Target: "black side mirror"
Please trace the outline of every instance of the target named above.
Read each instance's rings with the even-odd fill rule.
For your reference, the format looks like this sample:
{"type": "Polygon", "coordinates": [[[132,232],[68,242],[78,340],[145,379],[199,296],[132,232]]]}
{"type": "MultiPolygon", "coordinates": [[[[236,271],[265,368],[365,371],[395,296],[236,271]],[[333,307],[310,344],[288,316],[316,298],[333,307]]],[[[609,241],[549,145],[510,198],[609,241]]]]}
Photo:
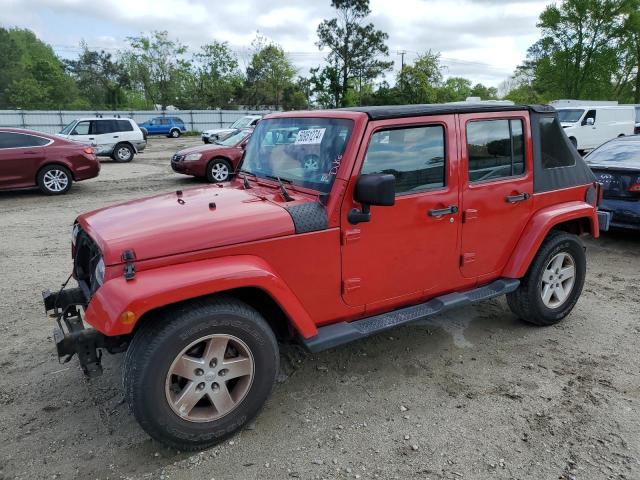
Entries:
{"type": "Polygon", "coordinates": [[[395,203],[395,177],[391,174],[363,174],[358,177],[354,192],[354,200],[362,204],[362,210],[355,209],[351,210],[348,215],[348,221],[353,224],[370,221],[371,214],[370,209],[370,205],[379,206],[393,206],[395,203]]]}

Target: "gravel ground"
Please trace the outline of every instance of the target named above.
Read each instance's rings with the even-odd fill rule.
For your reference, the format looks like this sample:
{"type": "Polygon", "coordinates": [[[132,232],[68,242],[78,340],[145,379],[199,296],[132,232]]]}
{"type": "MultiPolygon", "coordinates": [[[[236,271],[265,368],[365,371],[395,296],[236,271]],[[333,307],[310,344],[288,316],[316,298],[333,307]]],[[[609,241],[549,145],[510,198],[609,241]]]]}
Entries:
{"type": "Polygon", "coordinates": [[[149,439],[139,428],[123,403],[120,382],[121,355],[104,357],[105,375],[90,382],[83,379],[75,359],[68,364],[58,365],[50,338],[53,324],[44,317],[39,291],[59,285],[69,273],[70,225],[77,214],[123,200],[200,184],[197,180],[172,174],[167,160],[177,148],[200,143],[196,138],[151,139],[149,148],[130,164],[104,163],[100,178],[75,184],[69,195],[52,198],[30,191],[0,193],[0,335],[0,479],[118,479],[122,478],[213,479],[351,478],[492,479],[640,479],[640,359],[637,348],[640,335],[638,289],[640,285],[640,234],[612,233],[588,244],[588,275],[583,296],[569,318],[555,327],[536,328],[520,323],[509,311],[503,298],[465,309],[314,356],[295,346],[283,347],[281,380],[258,421],[224,444],[195,455],[168,450],[149,439]]]}

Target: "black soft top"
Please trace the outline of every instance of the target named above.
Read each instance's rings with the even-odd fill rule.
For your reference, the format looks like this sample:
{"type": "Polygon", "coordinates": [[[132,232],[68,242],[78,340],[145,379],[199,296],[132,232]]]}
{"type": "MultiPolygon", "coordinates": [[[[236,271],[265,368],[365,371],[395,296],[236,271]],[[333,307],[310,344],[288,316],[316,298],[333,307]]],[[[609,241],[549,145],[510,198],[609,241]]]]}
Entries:
{"type": "Polygon", "coordinates": [[[547,105],[512,105],[504,104],[461,102],[462,103],[429,104],[378,106],[350,107],[337,110],[360,112],[367,114],[370,120],[379,120],[443,114],[493,112],[516,111],[531,111],[540,113],[547,112],[555,112],[554,108],[547,105]]]}

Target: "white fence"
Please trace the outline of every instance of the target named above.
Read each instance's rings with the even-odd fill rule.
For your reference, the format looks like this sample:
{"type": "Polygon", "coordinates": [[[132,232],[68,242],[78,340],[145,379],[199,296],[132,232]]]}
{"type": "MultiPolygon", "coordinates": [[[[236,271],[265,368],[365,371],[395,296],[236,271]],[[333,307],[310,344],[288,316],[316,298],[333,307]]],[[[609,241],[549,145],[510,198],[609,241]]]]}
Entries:
{"type": "Polygon", "coordinates": [[[155,117],[168,116],[181,118],[190,131],[202,131],[208,129],[226,127],[242,116],[250,114],[265,114],[269,111],[231,110],[199,110],[151,111],[37,111],[15,110],[0,110],[0,127],[26,128],[49,133],[58,133],[66,125],[75,119],[82,117],[93,117],[99,115],[106,117],[119,116],[123,118],[130,118],[140,123],[155,117]]]}

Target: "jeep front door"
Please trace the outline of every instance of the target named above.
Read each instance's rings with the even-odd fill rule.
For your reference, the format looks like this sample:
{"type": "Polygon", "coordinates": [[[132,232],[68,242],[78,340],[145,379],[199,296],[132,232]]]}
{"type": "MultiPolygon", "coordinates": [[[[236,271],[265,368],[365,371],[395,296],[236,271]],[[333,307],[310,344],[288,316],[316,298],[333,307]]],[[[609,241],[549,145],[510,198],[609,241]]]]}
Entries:
{"type": "Polygon", "coordinates": [[[387,307],[424,297],[450,285],[450,272],[459,275],[457,268],[458,230],[458,184],[456,158],[457,146],[453,116],[423,118],[375,122],[369,126],[341,210],[342,232],[343,299],[350,305],[367,305],[367,309],[375,310],[376,306],[387,307]],[[394,174],[396,193],[395,205],[383,207],[372,206],[370,221],[351,225],[347,218],[349,210],[362,207],[353,201],[353,188],[358,175],[374,173],[394,174]]]}
{"type": "Polygon", "coordinates": [[[522,112],[503,113],[497,118],[491,114],[460,115],[459,120],[462,151],[461,181],[462,197],[462,244],[460,260],[461,272],[465,278],[497,277],[511,255],[532,212],[532,155],[529,122],[528,116],[522,112]]]}

